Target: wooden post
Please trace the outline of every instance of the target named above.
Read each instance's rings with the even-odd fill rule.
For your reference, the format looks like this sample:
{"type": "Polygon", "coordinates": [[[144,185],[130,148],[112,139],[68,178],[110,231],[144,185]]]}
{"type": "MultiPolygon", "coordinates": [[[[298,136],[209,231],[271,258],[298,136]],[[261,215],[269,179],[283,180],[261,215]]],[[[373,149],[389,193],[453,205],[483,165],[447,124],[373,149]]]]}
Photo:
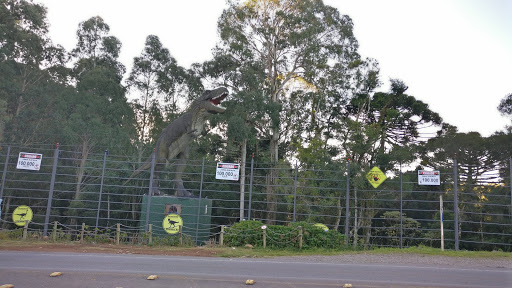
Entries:
{"type": "Polygon", "coordinates": [[[149,236],[148,234],[149,238],[148,244],[151,245],[152,245],[152,224],[149,224],[148,230],[149,236]]]}
{"type": "Polygon", "coordinates": [[[262,229],[263,231],[263,248],[266,248],[266,229],[262,229]]]}
{"type": "Polygon", "coordinates": [[[182,226],[180,224],[179,229],[179,246],[183,246],[182,230],[182,226]]]}
{"type": "Polygon", "coordinates": [[[120,223],[117,223],[116,232],[116,238],[115,236],[116,245],[119,245],[120,243],[120,223]]]}
{"type": "Polygon", "coordinates": [[[24,221],[25,223],[23,231],[23,236],[22,236],[25,241],[27,239],[28,229],[28,225],[29,221],[24,221]]]}
{"type": "Polygon", "coordinates": [[[57,227],[58,224],[57,223],[59,222],[55,221],[54,220],[54,224],[52,234],[52,238],[53,242],[56,242],[57,234],[57,229],[58,225],[57,227]]]}
{"type": "Polygon", "coordinates": [[[301,226],[298,226],[299,238],[299,249],[302,249],[303,243],[303,231],[301,226]]]}
{"type": "Polygon", "coordinates": [[[223,242],[224,230],[224,225],[221,225],[221,231],[219,237],[219,245],[222,246],[223,246],[223,242]]]}
{"type": "Polygon", "coordinates": [[[80,243],[83,243],[83,240],[85,228],[85,223],[82,223],[82,226],[80,236],[80,243]]]}

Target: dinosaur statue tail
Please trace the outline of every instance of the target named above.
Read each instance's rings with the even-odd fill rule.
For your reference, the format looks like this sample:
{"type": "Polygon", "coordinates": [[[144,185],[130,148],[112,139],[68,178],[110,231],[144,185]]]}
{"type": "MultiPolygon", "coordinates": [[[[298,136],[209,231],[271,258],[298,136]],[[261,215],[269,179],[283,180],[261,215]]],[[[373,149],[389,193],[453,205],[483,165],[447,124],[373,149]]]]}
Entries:
{"type": "Polygon", "coordinates": [[[150,155],[148,159],[136,170],[124,181],[122,185],[124,186],[125,185],[136,176],[142,172],[143,171],[148,170],[151,166],[152,156],[150,155]]]}

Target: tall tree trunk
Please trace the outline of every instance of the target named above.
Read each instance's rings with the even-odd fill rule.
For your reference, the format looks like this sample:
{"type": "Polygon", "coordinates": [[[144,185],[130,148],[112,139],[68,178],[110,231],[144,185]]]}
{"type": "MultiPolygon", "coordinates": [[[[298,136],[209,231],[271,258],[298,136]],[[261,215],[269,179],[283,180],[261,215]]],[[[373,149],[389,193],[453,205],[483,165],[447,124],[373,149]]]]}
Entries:
{"type": "Polygon", "coordinates": [[[279,147],[279,139],[280,135],[279,128],[273,128],[273,133],[270,140],[270,157],[271,162],[277,164],[278,162],[279,157],[278,153],[279,147]]]}
{"type": "Polygon", "coordinates": [[[133,195],[135,196],[130,197],[132,198],[130,206],[131,206],[131,212],[132,220],[137,220],[138,216],[138,212],[139,212],[137,209],[138,206],[137,201],[137,196],[133,195]]]}
{"type": "MultiPolygon", "coordinates": [[[[375,215],[374,209],[369,208],[369,206],[373,206],[373,204],[370,204],[371,205],[366,205],[367,207],[364,219],[364,231],[365,238],[364,245],[365,249],[368,249],[370,242],[371,234],[372,220],[375,215]]],[[[368,202],[366,203],[369,204],[368,202]]]]}
{"type": "Polygon", "coordinates": [[[79,199],[81,192],[81,187],[85,170],[85,166],[88,156],[89,152],[89,148],[88,141],[84,140],[82,143],[80,163],[78,168],[77,175],[77,180],[75,190],[74,201],[79,200],[79,199]]]}
{"type": "MultiPolygon", "coordinates": [[[[75,187],[75,194],[73,198],[74,201],[78,201],[80,199],[81,193],[81,188],[84,175],[85,171],[85,164],[87,160],[89,152],[89,144],[87,140],[83,140],[82,145],[82,149],[81,153],[79,166],[76,173],[76,179],[77,179],[75,187]]],[[[70,221],[70,225],[72,226],[77,225],[77,219],[76,217],[80,215],[74,215],[74,216],[70,221]]]]}
{"type": "MultiPolygon", "coordinates": [[[[10,205],[11,197],[8,197],[6,202],[5,203],[3,208],[5,208],[1,211],[5,211],[4,213],[6,214],[9,210],[10,209],[10,205]]],[[[7,229],[8,223],[8,221],[4,221],[2,227],[2,229],[7,229]]],[[[4,197],[5,198],[6,194],[4,197]]]]}
{"type": "MultiPolygon", "coordinates": [[[[366,232],[365,245],[365,249],[368,249],[370,241],[371,235],[371,226],[367,228],[366,227],[366,232]]],[[[370,222],[371,224],[371,219],[370,222]]]]}
{"type": "MultiPolygon", "coordinates": [[[[338,196],[337,205],[337,214],[336,221],[334,226],[334,230],[338,230],[341,219],[341,216],[343,208],[341,204],[341,194],[339,198],[338,196]]],[[[341,191],[340,193],[342,193],[341,191]]]]}

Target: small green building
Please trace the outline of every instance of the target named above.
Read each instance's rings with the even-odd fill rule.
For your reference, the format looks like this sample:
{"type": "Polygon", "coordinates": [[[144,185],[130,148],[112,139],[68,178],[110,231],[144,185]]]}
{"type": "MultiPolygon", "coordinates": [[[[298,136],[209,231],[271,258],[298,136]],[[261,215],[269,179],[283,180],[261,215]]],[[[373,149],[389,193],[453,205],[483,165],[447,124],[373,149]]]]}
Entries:
{"type": "Polygon", "coordinates": [[[146,217],[148,209],[148,196],[144,195],[142,201],[140,224],[141,233],[146,231],[146,224],[151,224],[154,237],[164,237],[172,235],[167,233],[162,226],[163,219],[170,213],[177,213],[183,220],[182,232],[185,237],[189,237],[195,241],[196,245],[202,245],[209,240],[211,223],[212,200],[203,198],[194,198],[170,196],[152,196],[150,200],[149,215],[147,223],[146,222],[146,217]]]}

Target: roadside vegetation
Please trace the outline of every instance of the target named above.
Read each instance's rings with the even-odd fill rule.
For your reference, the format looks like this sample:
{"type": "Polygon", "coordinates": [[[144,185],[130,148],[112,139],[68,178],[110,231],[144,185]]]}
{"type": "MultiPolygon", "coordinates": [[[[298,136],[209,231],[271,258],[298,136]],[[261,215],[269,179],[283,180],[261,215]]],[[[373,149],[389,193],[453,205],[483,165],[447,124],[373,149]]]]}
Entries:
{"type": "MultiPolygon", "coordinates": [[[[301,249],[293,245],[269,245],[264,248],[258,240],[255,245],[247,244],[242,241],[226,240],[225,245],[221,245],[212,242],[203,246],[196,246],[188,242],[180,247],[177,242],[158,238],[153,245],[125,243],[117,245],[110,241],[96,242],[89,238],[81,242],[70,238],[61,238],[55,242],[47,238],[41,238],[34,234],[24,240],[18,234],[11,231],[0,231],[0,250],[66,252],[92,253],[132,254],[155,255],[167,255],[240,258],[267,258],[278,257],[311,256],[319,255],[327,256],[361,254],[380,255],[403,254],[468,258],[507,259],[512,260],[512,253],[501,251],[487,251],[447,250],[443,251],[438,248],[422,246],[409,247],[401,249],[397,248],[373,248],[365,249],[361,246],[354,248],[350,244],[348,247],[338,240],[340,236],[329,235],[339,232],[333,231],[328,233],[319,228],[312,225],[305,227],[305,235],[312,231],[315,239],[308,242],[319,244],[317,246],[311,245],[301,249]],[[326,239],[335,239],[336,246],[325,243],[326,239]],[[327,245],[322,247],[321,242],[327,245]]],[[[254,225],[256,221],[245,223],[241,222],[246,226],[254,225]]],[[[234,240],[235,233],[231,232],[234,240]]]]}

